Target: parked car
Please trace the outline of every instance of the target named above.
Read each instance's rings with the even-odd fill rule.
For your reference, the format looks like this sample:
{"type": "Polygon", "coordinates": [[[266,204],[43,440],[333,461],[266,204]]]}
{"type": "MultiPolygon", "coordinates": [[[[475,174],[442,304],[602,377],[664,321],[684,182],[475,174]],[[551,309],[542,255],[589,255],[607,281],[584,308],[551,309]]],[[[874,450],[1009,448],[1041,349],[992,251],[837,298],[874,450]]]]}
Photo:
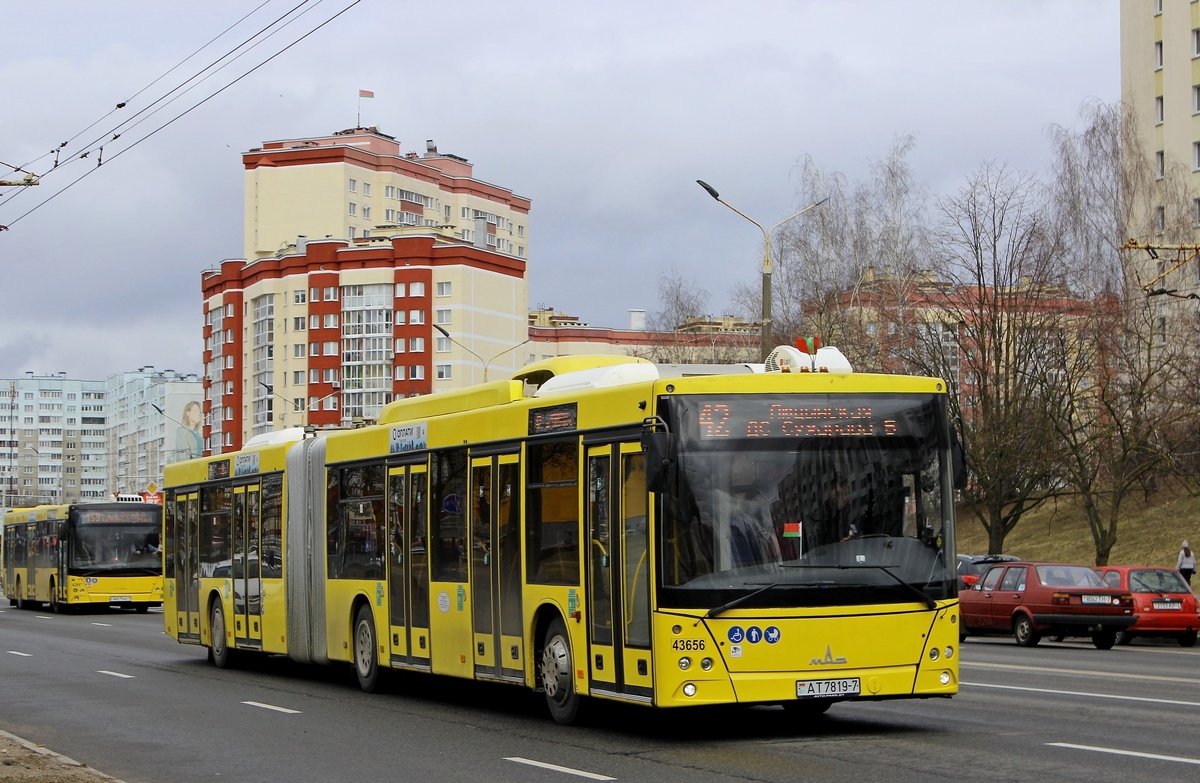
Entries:
{"type": "Polygon", "coordinates": [[[1108,586],[1092,568],[1081,565],[1016,561],[991,565],[981,578],[970,589],[960,593],[961,635],[1012,634],[1020,646],[1036,646],[1043,636],[1089,635],[1097,649],[1110,649],[1115,643],[1118,632],[1127,629],[1136,621],[1133,596],[1128,591],[1108,586]]]}
{"type": "Polygon", "coordinates": [[[1117,587],[1132,594],[1138,619],[1133,625],[1118,634],[1117,644],[1127,644],[1138,636],[1176,638],[1181,646],[1192,647],[1196,644],[1200,620],[1197,607],[1197,599],[1182,576],[1175,570],[1160,567],[1138,566],[1109,566],[1096,569],[1105,583],[1113,587],[1117,587]]]}
{"type": "Polygon", "coordinates": [[[1020,561],[1019,557],[1012,555],[975,555],[957,554],[958,568],[957,573],[959,580],[959,590],[969,589],[987,569],[991,565],[996,563],[1020,561]]]}

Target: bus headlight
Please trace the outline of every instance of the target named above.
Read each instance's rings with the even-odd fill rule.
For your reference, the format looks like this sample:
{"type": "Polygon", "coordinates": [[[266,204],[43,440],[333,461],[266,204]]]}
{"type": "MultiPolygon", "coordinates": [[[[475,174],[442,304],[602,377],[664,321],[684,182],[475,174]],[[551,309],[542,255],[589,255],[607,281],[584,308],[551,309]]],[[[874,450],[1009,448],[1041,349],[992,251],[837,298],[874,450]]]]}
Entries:
{"type": "Polygon", "coordinates": [[[688,683],[684,685],[682,690],[685,696],[689,697],[693,697],[696,692],[696,685],[692,683],[688,683]]]}
{"type": "Polygon", "coordinates": [[[954,650],[952,646],[948,646],[945,650],[945,657],[948,659],[953,658],[954,654],[954,650]]]}
{"type": "Polygon", "coordinates": [[[932,661],[937,661],[940,655],[938,648],[932,647],[929,651],[929,656],[932,661]]]}
{"type": "Polygon", "coordinates": [[[679,668],[685,671],[690,669],[692,662],[690,658],[685,656],[679,659],[679,668]]]}
{"type": "Polygon", "coordinates": [[[704,658],[700,661],[700,665],[703,671],[710,671],[713,667],[713,660],[710,658],[704,658]]]}
{"type": "Polygon", "coordinates": [[[949,684],[951,680],[950,672],[942,672],[940,676],[940,683],[944,686],[949,684]]]}

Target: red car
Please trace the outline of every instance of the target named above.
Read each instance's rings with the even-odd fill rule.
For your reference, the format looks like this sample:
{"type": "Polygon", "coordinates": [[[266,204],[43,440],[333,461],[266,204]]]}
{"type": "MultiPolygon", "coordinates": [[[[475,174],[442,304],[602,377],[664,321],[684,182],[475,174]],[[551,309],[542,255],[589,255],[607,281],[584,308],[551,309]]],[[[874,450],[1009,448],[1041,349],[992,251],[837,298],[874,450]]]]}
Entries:
{"type": "Polygon", "coordinates": [[[1118,633],[1130,627],[1139,618],[1134,613],[1134,598],[1129,591],[1107,585],[1092,568],[1080,565],[1052,563],[1013,562],[993,565],[969,590],[960,592],[961,635],[1012,634],[1020,646],[1036,646],[1043,636],[1090,636],[1097,649],[1110,649],[1115,643],[1118,633]]]}
{"type": "Polygon", "coordinates": [[[1110,566],[1096,569],[1105,583],[1132,594],[1138,619],[1135,624],[1118,634],[1117,644],[1127,644],[1136,636],[1176,638],[1181,646],[1193,647],[1197,640],[1197,632],[1200,627],[1200,617],[1197,613],[1197,599],[1179,572],[1167,568],[1144,566],[1110,566]]]}

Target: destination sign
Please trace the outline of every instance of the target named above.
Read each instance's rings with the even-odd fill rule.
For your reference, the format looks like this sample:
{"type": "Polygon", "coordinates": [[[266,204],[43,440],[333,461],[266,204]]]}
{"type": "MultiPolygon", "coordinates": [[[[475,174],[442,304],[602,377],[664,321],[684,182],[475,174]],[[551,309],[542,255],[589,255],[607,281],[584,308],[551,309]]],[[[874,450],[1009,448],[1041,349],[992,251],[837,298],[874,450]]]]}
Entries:
{"type": "Polygon", "coordinates": [[[103,510],[77,510],[75,517],[76,524],[83,525],[97,525],[158,523],[160,516],[158,510],[144,509],[107,509],[103,510]]]}
{"type": "Polygon", "coordinates": [[[550,407],[531,409],[529,413],[528,434],[534,435],[577,430],[578,425],[577,403],[569,403],[550,407]]]}
{"type": "Polygon", "coordinates": [[[874,396],[836,399],[816,398],[809,401],[797,396],[729,396],[701,402],[695,407],[694,434],[702,440],[724,438],[809,438],[818,437],[841,438],[890,438],[900,436],[927,436],[933,433],[934,407],[930,397],[898,395],[889,399],[874,396]]]}

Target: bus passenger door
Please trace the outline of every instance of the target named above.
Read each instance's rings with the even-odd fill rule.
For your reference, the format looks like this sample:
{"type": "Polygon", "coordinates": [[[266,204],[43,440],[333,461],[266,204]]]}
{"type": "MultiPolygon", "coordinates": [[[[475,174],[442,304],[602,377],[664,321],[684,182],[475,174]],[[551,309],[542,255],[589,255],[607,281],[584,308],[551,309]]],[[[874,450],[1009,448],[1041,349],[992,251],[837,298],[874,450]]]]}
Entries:
{"type": "Polygon", "coordinates": [[[426,669],[431,667],[429,575],[429,563],[427,547],[429,542],[427,472],[425,464],[409,468],[407,501],[409,530],[407,558],[408,610],[408,662],[410,666],[426,669]]]}
{"type": "Polygon", "coordinates": [[[388,600],[390,660],[394,666],[408,664],[409,639],[407,625],[407,566],[410,559],[406,557],[407,503],[407,469],[403,467],[389,468],[387,483],[387,515],[388,536],[386,578],[388,585],[388,600]]]}
{"type": "Polygon", "coordinates": [[[519,455],[510,454],[471,460],[470,529],[471,551],[470,576],[475,675],[524,682],[522,610],[519,455]]]}
{"type": "Polygon", "coordinates": [[[262,647],[262,594],[261,571],[261,489],[259,484],[247,487],[246,532],[246,584],[245,591],[248,615],[248,636],[252,646],[262,647]]]}
{"type": "Polygon", "coordinates": [[[261,585],[259,569],[259,549],[258,532],[260,487],[256,484],[234,488],[233,552],[231,573],[233,582],[234,616],[235,639],[239,646],[261,647],[261,585]]]}
{"type": "Polygon", "coordinates": [[[175,549],[177,559],[175,592],[176,600],[177,630],[180,640],[200,641],[198,553],[199,539],[199,498],[196,492],[177,495],[177,508],[176,513],[177,537],[175,549]]]}
{"type": "Polygon", "coordinates": [[[55,534],[55,548],[57,555],[57,561],[58,575],[55,581],[56,586],[55,594],[51,596],[51,600],[56,603],[66,604],[69,600],[68,559],[69,561],[70,539],[68,533],[68,522],[59,520],[55,534]]]}
{"type": "Polygon", "coordinates": [[[246,487],[235,487],[233,497],[232,557],[230,571],[233,595],[233,613],[234,637],[239,646],[248,636],[248,617],[246,597],[245,541],[246,533],[246,487]]]}

